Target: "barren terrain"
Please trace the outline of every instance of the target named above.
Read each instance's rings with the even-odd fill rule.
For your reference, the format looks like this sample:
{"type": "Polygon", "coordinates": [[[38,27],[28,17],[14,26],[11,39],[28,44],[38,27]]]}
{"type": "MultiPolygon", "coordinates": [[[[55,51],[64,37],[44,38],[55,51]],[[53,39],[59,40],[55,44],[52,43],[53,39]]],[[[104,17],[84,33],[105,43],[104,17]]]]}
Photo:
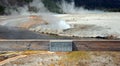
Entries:
{"type": "Polygon", "coordinates": [[[120,53],[118,52],[113,52],[101,51],[103,52],[99,51],[86,51],[70,52],[58,52],[54,53],[56,52],[40,51],[26,51],[22,52],[8,52],[3,55],[6,56],[4,55],[8,56],[14,54],[18,53],[17,54],[17,56],[10,58],[4,60],[0,62],[0,65],[3,66],[120,66],[120,53]]]}

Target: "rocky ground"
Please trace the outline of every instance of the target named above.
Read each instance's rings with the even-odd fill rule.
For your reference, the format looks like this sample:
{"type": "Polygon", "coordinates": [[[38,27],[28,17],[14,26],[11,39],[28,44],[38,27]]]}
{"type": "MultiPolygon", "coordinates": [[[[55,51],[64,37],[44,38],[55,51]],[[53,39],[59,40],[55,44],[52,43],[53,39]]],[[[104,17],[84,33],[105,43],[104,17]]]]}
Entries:
{"type": "MultiPolygon", "coordinates": [[[[100,51],[81,51],[75,52],[77,51],[73,52],[56,52],[40,51],[25,51],[23,52],[17,52],[15,53],[11,52],[14,54],[18,53],[17,54],[17,55],[11,58],[6,59],[0,62],[0,65],[3,66],[120,66],[120,52],[116,52],[100,51]]],[[[5,57],[5,54],[4,55],[5,57]]]]}

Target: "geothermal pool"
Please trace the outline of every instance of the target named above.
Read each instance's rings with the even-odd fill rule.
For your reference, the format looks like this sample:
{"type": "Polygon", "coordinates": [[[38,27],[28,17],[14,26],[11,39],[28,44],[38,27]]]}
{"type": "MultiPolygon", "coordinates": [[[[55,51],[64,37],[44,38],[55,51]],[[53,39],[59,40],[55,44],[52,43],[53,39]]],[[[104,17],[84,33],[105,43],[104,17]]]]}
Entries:
{"type": "Polygon", "coordinates": [[[59,15],[60,19],[61,18],[70,24],[70,25],[74,28],[66,30],[65,33],[76,36],[83,37],[94,37],[101,36],[99,37],[113,36],[119,38],[120,38],[120,26],[119,28],[120,24],[120,20],[119,16],[120,18],[120,13],[102,13],[96,14],[93,13],[89,14],[80,14],[78,15],[74,14],[70,15],[72,14],[63,15],[59,15]]]}
{"type": "MultiPolygon", "coordinates": [[[[24,31],[23,32],[27,30],[27,31],[31,31],[26,33],[31,33],[31,32],[35,33],[36,36],[33,35],[35,34],[31,34],[26,37],[34,39],[40,38],[42,37],[35,37],[37,36],[42,34],[42,36],[46,36],[47,34],[46,40],[49,37],[50,39],[50,36],[47,35],[49,35],[64,36],[64,38],[67,37],[71,37],[88,38],[104,37],[113,38],[120,38],[120,17],[120,13],[116,13],[113,12],[109,13],[99,13],[79,14],[64,14],[48,15],[34,15],[18,16],[0,16],[0,25],[1,25],[3,29],[3,27],[7,27],[9,30],[6,35],[12,37],[10,38],[15,37],[8,33],[10,32],[9,31],[14,29],[13,35],[16,29],[18,34],[15,35],[23,35],[19,31],[19,29],[24,29],[24,31]],[[33,37],[31,35],[35,36],[33,37]],[[30,36],[31,36],[32,37],[28,37],[30,36]]],[[[2,29],[0,35],[1,33],[7,31],[7,30],[2,29]]]]}

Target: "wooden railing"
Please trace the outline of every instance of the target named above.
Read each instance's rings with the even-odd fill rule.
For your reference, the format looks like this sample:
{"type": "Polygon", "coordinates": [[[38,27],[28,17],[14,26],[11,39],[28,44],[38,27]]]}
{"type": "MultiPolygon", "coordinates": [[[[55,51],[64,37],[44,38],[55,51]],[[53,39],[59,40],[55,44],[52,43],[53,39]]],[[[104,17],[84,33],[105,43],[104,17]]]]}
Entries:
{"type": "MultiPolygon", "coordinates": [[[[50,44],[51,40],[0,40],[0,51],[17,51],[32,50],[37,50],[46,51],[50,51],[50,44]]],[[[83,51],[81,50],[85,51],[83,50],[88,51],[120,51],[120,41],[113,41],[115,40],[111,41],[87,41],[75,40],[71,40],[72,44],[72,51],[83,51]]],[[[67,40],[61,41],[63,40],[57,40],[57,42],[62,41],[63,42],[67,40]]]]}

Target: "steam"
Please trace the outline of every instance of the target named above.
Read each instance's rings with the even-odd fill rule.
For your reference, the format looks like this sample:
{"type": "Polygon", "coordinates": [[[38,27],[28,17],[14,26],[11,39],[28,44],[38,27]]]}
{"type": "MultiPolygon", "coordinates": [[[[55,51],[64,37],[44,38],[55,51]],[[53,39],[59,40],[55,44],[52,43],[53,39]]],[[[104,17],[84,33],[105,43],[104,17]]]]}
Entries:
{"type": "MultiPolygon", "coordinates": [[[[6,12],[9,13],[10,11],[11,15],[29,15],[27,16],[31,15],[35,15],[39,16],[40,14],[40,18],[41,18],[45,21],[49,23],[47,25],[41,24],[43,25],[36,25],[34,28],[34,29],[37,28],[41,30],[43,30],[41,28],[52,30],[62,30],[70,28],[69,24],[67,24],[64,20],[60,20],[62,19],[56,17],[55,15],[54,17],[55,13],[50,12],[44,5],[41,0],[33,0],[33,2],[32,2],[28,5],[24,5],[23,7],[19,7],[15,6],[17,7],[15,11],[15,9],[6,9],[6,12]]],[[[1,23],[3,24],[0,25],[10,26],[11,28],[11,26],[14,27],[18,26],[20,23],[23,23],[28,21],[28,18],[21,18],[17,17],[19,18],[7,20],[1,23]]]]}
{"type": "Polygon", "coordinates": [[[42,14],[42,19],[46,20],[49,24],[47,25],[43,25],[44,27],[42,28],[47,28],[52,29],[61,30],[70,28],[69,23],[68,25],[66,21],[65,23],[65,21],[58,18],[54,16],[50,15],[48,15],[44,14],[43,16],[42,14]]]}
{"type": "Polygon", "coordinates": [[[75,4],[74,0],[71,2],[69,2],[69,3],[64,0],[62,0],[62,3],[60,4],[59,5],[63,12],[69,14],[76,14],[89,13],[102,13],[104,11],[96,10],[89,10],[85,9],[82,7],[76,7],[75,4]]]}
{"type": "MultiPolygon", "coordinates": [[[[14,6],[13,8],[9,9],[8,8],[4,11],[7,13],[11,13],[11,15],[28,15],[35,14],[40,15],[42,13],[47,13],[52,14],[50,13],[54,14],[56,13],[51,12],[46,8],[41,0],[32,0],[34,1],[28,4],[30,5],[25,5],[22,7],[14,6]]],[[[89,10],[85,9],[82,7],[76,7],[75,4],[74,0],[71,2],[67,2],[64,0],[62,0],[62,2],[57,4],[61,9],[64,13],[71,14],[77,14],[81,13],[79,14],[84,13],[101,13],[104,11],[96,10],[89,10]]]]}
{"type": "Polygon", "coordinates": [[[30,18],[26,17],[22,16],[22,17],[11,18],[7,20],[1,22],[0,25],[10,27],[17,27],[22,23],[24,23],[30,20],[28,19],[30,18]]]}
{"type": "Polygon", "coordinates": [[[46,13],[50,13],[48,9],[47,11],[47,7],[46,9],[44,5],[41,1],[42,0],[33,0],[33,2],[32,2],[28,5],[23,5],[25,6],[21,7],[16,6],[15,10],[14,8],[8,9],[7,8],[5,12],[8,13],[10,12],[12,16],[13,15],[28,15],[35,14],[46,13]]]}

